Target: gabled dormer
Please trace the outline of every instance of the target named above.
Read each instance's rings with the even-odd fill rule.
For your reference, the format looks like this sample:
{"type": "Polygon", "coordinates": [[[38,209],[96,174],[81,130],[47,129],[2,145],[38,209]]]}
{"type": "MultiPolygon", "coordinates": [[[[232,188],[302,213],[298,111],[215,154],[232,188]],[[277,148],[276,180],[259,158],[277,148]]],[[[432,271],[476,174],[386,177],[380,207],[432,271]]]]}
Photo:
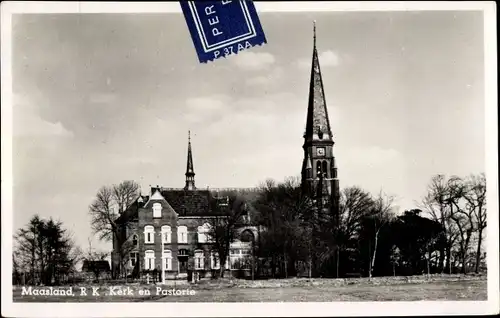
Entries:
{"type": "Polygon", "coordinates": [[[164,218],[170,216],[177,216],[176,212],[161,193],[161,189],[158,187],[152,187],[151,190],[152,195],[151,195],[146,203],[142,208],[143,213],[151,214],[152,219],[159,219],[164,218]]]}

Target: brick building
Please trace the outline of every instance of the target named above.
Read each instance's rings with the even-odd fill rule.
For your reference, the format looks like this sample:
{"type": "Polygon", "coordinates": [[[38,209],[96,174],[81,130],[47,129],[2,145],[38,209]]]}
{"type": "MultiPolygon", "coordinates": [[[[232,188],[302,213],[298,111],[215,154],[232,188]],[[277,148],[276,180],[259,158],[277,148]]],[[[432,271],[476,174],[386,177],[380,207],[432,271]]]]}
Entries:
{"type": "MultiPolygon", "coordinates": [[[[121,272],[143,274],[152,271],[165,272],[165,278],[179,278],[185,276],[189,270],[196,270],[203,277],[211,276],[223,266],[232,274],[249,275],[253,248],[258,238],[259,228],[252,225],[252,216],[255,212],[247,202],[243,203],[243,212],[238,221],[235,240],[231,244],[229,257],[225,262],[221,262],[211,242],[210,229],[214,218],[220,218],[227,214],[231,204],[230,200],[237,194],[239,198],[250,197],[256,193],[256,189],[197,189],[195,185],[195,176],[190,136],[188,142],[186,180],[184,188],[175,188],[151,187],[149,195],[142,195],[118,218],[118,223],[124,224],[120,235],[126,243],[122,248],[123,259],[121,272]]],[[[116,239],[113,243],[112,263],[114,273],[121,264],[116,239]]]]}

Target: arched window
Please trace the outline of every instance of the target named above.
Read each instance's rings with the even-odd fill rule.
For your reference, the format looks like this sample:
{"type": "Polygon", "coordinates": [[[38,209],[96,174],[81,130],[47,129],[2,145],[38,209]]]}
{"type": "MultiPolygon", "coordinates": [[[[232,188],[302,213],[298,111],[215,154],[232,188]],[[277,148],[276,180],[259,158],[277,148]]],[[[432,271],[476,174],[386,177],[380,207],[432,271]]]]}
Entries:
{"type": "Polygon", "coordinates": [[[146,250],[145,253],[145,269],[148,270],[153,270],[155,267],[155,255],[153,250],[146,250]]]}
{"type": "Polygon", "coordinates": [[[187,232],[188,234],[187,227],[185,226],[179,226],[177,230],[178,238],[178,243],[187,243],[187,232]]]}
{"type": "Polygon", "coordinates": [[[169,250],[164,250],[163,255],[163,259],[164,265],[165,270],[172,270],[172,252],[169,250]]]}
{"type": "Polygon", "coordinates": [[[155,235],[154,227],[150,225],[148,225],[144,227],[145,243],[148,244],[153,244],[154,242],[154,233],[155,235]]]}
{"type": "Polygon", "coordinates": [[[162,207],[160,203],[154,203],[153,206],[153,217],[156,218],[161,218],[162,207]]]}
{"type": "Polygon", "coordinates": [[[322,172],[324,175],[325,178],[327,175],[327,170],[328,172],[327,167],[327,161],[323,161],[322,164],[322,172]]]}
{"type": "Polygon", "coordinates": [[[201,226],[198,227],[198,242],[201,243],[207,243],[211,241],[211,239],[210,232],[211,228],[210,224],[206,223],[201,226]]]}
{"type": "Polygon", "coordinates": [[[137,247],[138,243],[138,235],[136,234],[135,233],[132,237],[132,243],[134,247],[137,247]]]}
{"type": "Polygon", "coordinates": [[[195,269],[204,269],[204,253],[202,250],[199,250],[195,251],[195,269]]]}
{"type": "Polygon", "coordinates": [[[316,163],[316,169],[317,171],[316,176],[319,178],[321,176],[322,170],[322,165],[320,160],[319,159],[316,163]]]}
{"type": "Polygon", "coordinates": [[[172,231],[170,226],[168,225],[163,225],[161,228],[162,237],[163,243],[171,243],[171,235],[172,231]]]}

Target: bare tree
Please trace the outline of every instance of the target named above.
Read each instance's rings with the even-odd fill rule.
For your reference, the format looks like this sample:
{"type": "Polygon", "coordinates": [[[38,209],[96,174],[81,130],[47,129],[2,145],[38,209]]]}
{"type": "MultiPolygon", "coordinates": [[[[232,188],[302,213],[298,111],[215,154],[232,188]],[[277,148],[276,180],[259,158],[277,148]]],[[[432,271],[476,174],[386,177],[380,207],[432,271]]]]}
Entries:
{"type": "Polygon", "coordinates": [[[370,194],[358,187],[350,187],[344,189],[341,194],[341,198],[339,222],[340,222],[339,227],[341,227],[345,241],[355,239],[361,227],[361,223],[364,217],[369,214],[374,202],[370,194]]]}
{"type": "Polygon", "coordinates": [[[486,218],[487,211],[486,210],[486,182],[485,173],[480,173],[482,174],[470,176],[466,182],[468,190],[465,195],[465,199],[467,202],[467,209],[472,212],[473,221],[475,225],[478,237],[475,264],[475,273],[478,273],[481,260],[481,251],[482,247],[483,233],[487,225],[486,218]]]}
{"type": "Polygon", "coordinates": [[[363,221],[370,212],[374,204],[373,199],[369,193],[358,187],[354,186],[343,189],[340,194],[339,215],[331,213],[328,219],[321,224],[323,237],[323,243],[321,247],[320,258],[321,262],[327,262],[334,259],[335,271],[335,276],[339,278],[339,272],[341,256],[340,253],[347,250],[351,250],[356,247],[362,226],[363,221]]]}
{"type": "Polygon", "coordinates": [[[473,175],[466,179],[455,176],[453,176],[448,179],[443,175],[437,175],[433,177],[429,186],[427,195],[423,201],[423,208],[432,216],[434,220],[440,222],[445,231],[446,243],[443,250],[440,251],[440,266],[444,272],[444,268],[448,268],[450,273],[454,264],[461,265],[462,273],[466,273],[473,234],[477,232],[478,240],[478,245],[476,251],[476,270],[479,270],[480,255],[483,233],[486,226],[486,187],[484,173],[477,176],[473,175]],[[446,256],[447,263],[445,267],[443,261],[446,256]]]}
{"type": "Polygon", "coordinates": [[[99,189],[94,200],[89,207],[89,212],[91,216],[91,226],[94,233],[98,235],[99,239],[113,242],[114,250],[117,254],[119,263],[118,274],[121,274],[121,270],[126,262],[126,258],[132,247],[129,240],[132,235],[131,227],[133,223],[129,216],[124,213],[126,210],[140,194],[140,189],[138,184],[132,181],[125,181],[117,185],[110,186],[104,186],[99,189]]]}
{"type": "Polygon", "coordinates": [[[459,237],[458,245],[459,251],[458,250],[459,261],[462,267],[462,273],[467,273],[467,259],[472,235],[475,230],[474,222],[473,221],[474,207],[467,203],[465,199],[468,191],[466,184],[461,178],[454,176],[448,180],[448,197],[447,201],[451,206],[450,218],[454,221],[458,229],[459,237]]]}
{"type": "Polygon", "coordinates": [[[310,199],[302,195],[299,178],[293,177],[288,177],[283,182],[277,183],[273,180],[268,180],[260,185],[259,195],[255,203],[256,207],[260,212],[259,224],[263,226],[265,230],[262,234],[260,255],[271,260],[271,269],[274,277],[275,273],[276,265],[281,268],[280,273],[285,277],[296,274],[296,262],[308,262],[310,276],[312,269],[312,256],[314,248],[312,233],[313,212],[310,199]]]}
{"type": "Polygon", "coordinates": [[[113,185],[112,190],[112,195],[118,209],[118,213],[120,214],[124,212],[137,198],[140,192],[139,184],[133,181],[127,180],[117,185],[113,185]]]}
{"type": "Polygon", "coordinates": [[[373,199],[373,205],[370,213],[369,218],[373,220],[374,232],[374,246],[373,253],[370,257],[369,268],[369,277],[372,278],[373,271],[375,264],[378,242],[379,234],[381,230],[385,225],[391,221],[393,216],[392,212],[394,197],[380,192],[377,197],[373,199]]]}
{"type": "Polygon", "coordinates": [[[452,219],[453,211],[453,206],[450,200],[450,193],[448,181],[444,175],[436,175],[432,178],[428,187],[427,194],[424,198],[421,205],[422,209],[430,215],[432,219],[441,224],[445,234],[445,243],[440,251],[439,267],[443,273],[447,267],[451,274],[452,262],[452,252],[455,245],[459,238],[459,234],[456,224],[452,219]]]}
{"type": "Polygon", "coordinates": [[[229,198],[228,207],[219,214],[210,219],[209,223],[210,225],[210,229],[207,235],[212,244],[212,250],[216,252],[220,265],[219,277],[223,277],[224,273],[224,264],[228,258],[231,244],[234,241],[236,228],[237,224],[242,221],[242,217],[245,211],[245,201],[237,195],[235,195],[229,198]]]}

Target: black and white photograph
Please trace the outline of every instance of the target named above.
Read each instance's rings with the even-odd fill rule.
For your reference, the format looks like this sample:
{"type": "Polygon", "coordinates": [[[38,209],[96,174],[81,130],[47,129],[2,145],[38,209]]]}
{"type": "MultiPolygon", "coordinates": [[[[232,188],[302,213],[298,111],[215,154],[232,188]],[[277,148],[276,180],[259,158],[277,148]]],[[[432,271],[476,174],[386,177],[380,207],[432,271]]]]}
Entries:
{"type": "Polygon", "coordinates": [[[44,317],[79,316],[321,316],[471,314],[499,313],[498,250],[498,173],[496,31],[496,7],[494,2],[248,2],[255,14],[239,1],[188,2],[199,17],[182,11],[180,3],[2,2],[2,315],[44,317]],[[210,37],[234,36],[244,28],[233,16],[224,17],[232,5],[243,12],[241,18],[260,32],[258,40],[225,41],[213,51],[206,44],[203,61],[196,41],[208,42],[204,28],[212,27],[210,37]]]}

